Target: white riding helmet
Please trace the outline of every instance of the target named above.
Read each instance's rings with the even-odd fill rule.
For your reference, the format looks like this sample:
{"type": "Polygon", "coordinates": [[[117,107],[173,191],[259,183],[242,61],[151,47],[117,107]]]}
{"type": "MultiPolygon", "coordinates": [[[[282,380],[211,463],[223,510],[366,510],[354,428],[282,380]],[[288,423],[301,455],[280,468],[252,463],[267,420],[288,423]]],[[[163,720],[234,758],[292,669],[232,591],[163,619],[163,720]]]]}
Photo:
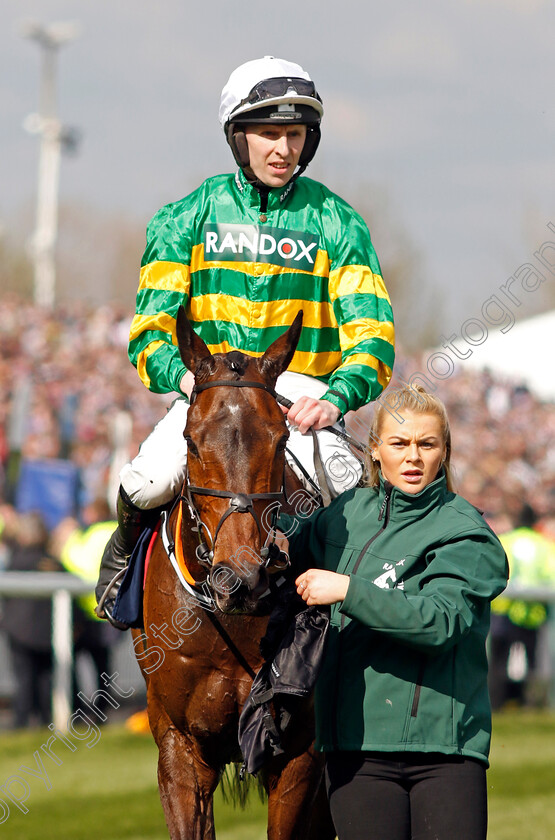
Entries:
{"type": "Polygon", "coordinates": [[[249,180],[253,182],[253,173],[250,169],[248,147],[244,131],[245,124],[271,123],[284,125],[303,124],[307,125],[307,136],[299,162],[299,169],[294,177],[298,177],[314,156],[320,139],[320,122],[323,115],[323,104],[308,73],[298,64],[270,56],[246,62],[234,70],[222,91],[219,115],[221,125],[237,162],[249,180]]]}
{"type": "Polygon", "coordinates": [[[253,111],[272,105],[287,104],[305,105],[315,109],[319,118],[324,114],[322,102],[308,73],[298,64],[270,56],[246,62],[233,71],[222,92],[219,114],[221,126],[225,130],[230,119],[235,121],[241,116],[248,113],[255,118],[253,111]]]}

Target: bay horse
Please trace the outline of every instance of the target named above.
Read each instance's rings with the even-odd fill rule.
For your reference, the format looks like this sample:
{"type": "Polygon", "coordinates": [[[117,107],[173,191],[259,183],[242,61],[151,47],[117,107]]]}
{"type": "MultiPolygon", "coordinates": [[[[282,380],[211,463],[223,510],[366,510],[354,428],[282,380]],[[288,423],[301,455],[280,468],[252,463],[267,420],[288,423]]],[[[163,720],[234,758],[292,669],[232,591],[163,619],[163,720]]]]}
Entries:
{"type": "MultiPolygon", "coordinates": [[[[146,576],[143,603],[144,633],[134,631],[137,656],[147,687],[148,721],[159,751],[158,780],[160,796],[171,840],[215,840],[212,798],[226,764],[241,761],[237,738],[239,716],[262,658],[258,645],[266,630],[269,610],[263,606],[276,552],[268,545],[273,530],[268,511],[282,499],[288,431],[273,388],[277,378],[290,364],[301,331],[302,311],[288,330],[258,359],[236,351],[212,354],[202,339],[195,333],[180,306],[176,328],[178,346],[183,362],[196,378],[184,434],[188,446],[187,473],[180,498],[155,541],[146,576]],[[182,541],[184,571],[179,577],[168,558],[168,552],[182,541]]],[[[268,797],[268,839],[273,840],[327,840],[336,837],[322,792],[323,757],[313,749],[314,728],[311,700],[298,721],[289,724],[284,754],[271,759],[262,777],[268,797]]]]}

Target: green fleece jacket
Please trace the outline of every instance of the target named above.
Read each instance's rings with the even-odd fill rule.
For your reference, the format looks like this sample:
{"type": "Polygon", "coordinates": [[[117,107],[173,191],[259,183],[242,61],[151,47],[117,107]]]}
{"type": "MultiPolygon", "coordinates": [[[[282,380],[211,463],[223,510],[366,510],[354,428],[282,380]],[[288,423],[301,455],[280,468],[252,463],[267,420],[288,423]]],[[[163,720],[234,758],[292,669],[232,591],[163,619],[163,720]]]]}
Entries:
{"type": "Polygon", "coordinates": [[[305,568],[318,567],[350,576],[346,599],[332,608],[330,635],[316,693],[317,745],[322,751],[341,750],[436,752],[472,757],[488,763],[491,729],[491,715],[487,684],[486,638],[489,630],[490,601],[505,588],[508,576],[507,558],[498,539],[473,506],[447,489],[443,476],[414,496],[382,483],[379,489],[357,489],[344,493],[327,508],[318,510],[307,520],[282,517],[281,526],[288,528],[292,561],[305,568]]]}

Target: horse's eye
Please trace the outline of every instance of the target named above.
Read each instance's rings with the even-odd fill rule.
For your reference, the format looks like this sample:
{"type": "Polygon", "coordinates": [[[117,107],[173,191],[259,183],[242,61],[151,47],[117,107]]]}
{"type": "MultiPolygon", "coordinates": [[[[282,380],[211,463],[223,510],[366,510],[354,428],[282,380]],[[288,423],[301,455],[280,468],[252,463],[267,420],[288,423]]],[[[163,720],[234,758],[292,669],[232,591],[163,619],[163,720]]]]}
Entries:
{"type": "Polygon", "coordinates": [[[196,446],[189,435],[185,434],[184,433],[184,438],[187,444],[188,451],[195,456],[198,457],[198,450],[196,446]]]}
{"type": "Polygon", "coordinates": [[[289,436],[290,435],[286,434],[282,436],[282,437],[279,441],[276,448],[277,452],[281,452],[285,450],[289,436]]]}

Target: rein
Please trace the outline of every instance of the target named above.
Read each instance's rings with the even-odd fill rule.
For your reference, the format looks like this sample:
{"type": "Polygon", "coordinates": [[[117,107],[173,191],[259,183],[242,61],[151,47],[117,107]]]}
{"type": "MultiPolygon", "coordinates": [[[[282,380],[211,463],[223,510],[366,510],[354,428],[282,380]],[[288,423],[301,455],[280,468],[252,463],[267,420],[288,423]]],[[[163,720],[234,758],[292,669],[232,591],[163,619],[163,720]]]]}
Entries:
{"type": "MultiPolygon", "coordinates": [[[[326,426],[325,430],[346,441],[349,445],[353,447],[363,454],[367,452],[367,447],[347,433],[332,426],[326,426]]],[[[292,401],[276,393],[276,398],[278,403],[289,409],[294,405],[292,401]]]]}

